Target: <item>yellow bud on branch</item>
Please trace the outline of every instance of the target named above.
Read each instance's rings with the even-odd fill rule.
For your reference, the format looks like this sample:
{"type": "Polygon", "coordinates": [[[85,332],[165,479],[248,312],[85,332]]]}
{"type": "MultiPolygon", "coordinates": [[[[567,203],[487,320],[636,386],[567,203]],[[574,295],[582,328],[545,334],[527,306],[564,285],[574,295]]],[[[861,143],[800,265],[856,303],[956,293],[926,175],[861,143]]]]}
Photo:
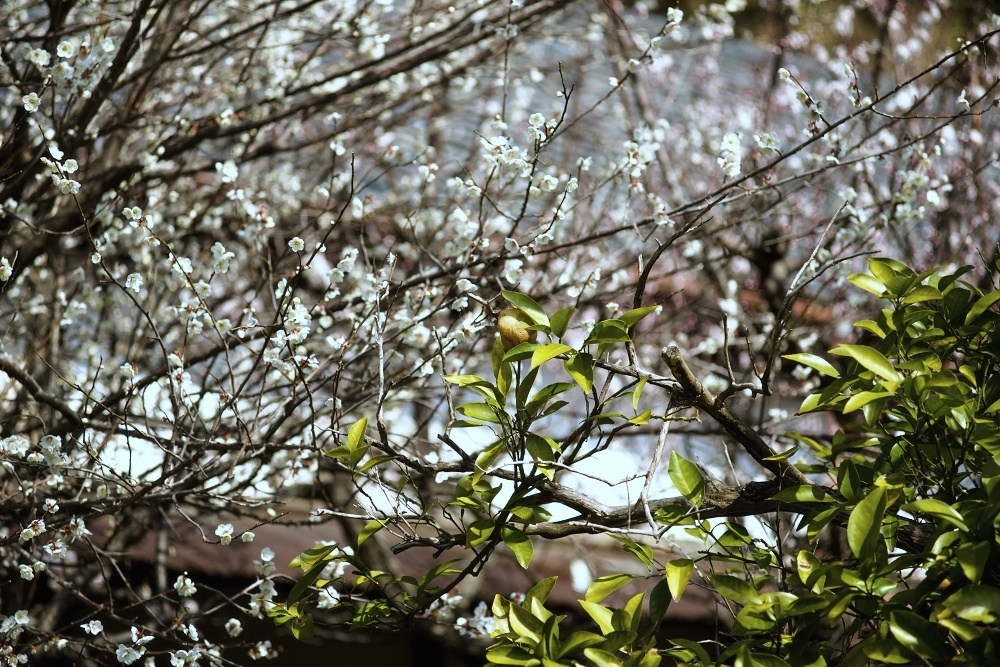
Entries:
{"type": "Polygon", "coordinates": [[[516,308],[504,309],[499,314],[497,324],[504,350],[508,351],[519,344],[527,342],[535,342],[537,338],[537,331],[525,328],[526,324],[533,324],[532,320],[523,312],[516,308]]]}

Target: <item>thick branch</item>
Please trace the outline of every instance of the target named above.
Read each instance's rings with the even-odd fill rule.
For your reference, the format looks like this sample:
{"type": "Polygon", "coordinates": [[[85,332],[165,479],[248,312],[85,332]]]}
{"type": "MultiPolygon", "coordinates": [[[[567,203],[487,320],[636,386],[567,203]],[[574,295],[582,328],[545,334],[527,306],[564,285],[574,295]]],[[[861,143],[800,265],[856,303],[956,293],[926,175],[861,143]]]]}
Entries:
{"type": "Polygon", "coordinates": [[[682,387],[686,396],[692,404],[707,413],[718,423],[764,468],[776,476],[780,482],[779,488],[810,484],[801,472],[786,460],[773,460],[775,453],[756,431],[741,419],[732,413],[726,405],[707,390],[697,379],[687,365],[676,346],[670,346],[662,350],[661,357],[682,387]]]}
{"type": "Polygon", "coordinates": [[[23,385],[30,395],[38,402],[51,406],[64,416],[78,428],[83,428],[83,423],[79,414],[75,411],[63,400],[45,391],[32,376],[5,357],[0,357],[0,369],[23,385]]]}

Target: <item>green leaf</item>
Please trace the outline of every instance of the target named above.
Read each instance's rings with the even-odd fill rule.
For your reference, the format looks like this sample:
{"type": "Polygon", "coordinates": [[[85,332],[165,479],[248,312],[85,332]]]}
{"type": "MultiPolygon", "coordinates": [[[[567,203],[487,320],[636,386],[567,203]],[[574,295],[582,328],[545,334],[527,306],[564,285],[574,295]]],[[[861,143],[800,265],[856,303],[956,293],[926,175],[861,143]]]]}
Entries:
{"type": "Polygon", "coordinates": [[[961,545],[955,552],[957,561],[962,569],[964,574],[972,583],[976,584],[980,583],[984,571],[991,552],[991,545],[987,540],[974,543],[966,543],[961,545]]]}
{"type": "Polygon", "coordinates": [[[469,385],[482,383],[488,385],[488,382],[476,375],[466,374],[450,374],[444,376],[444,380],[449,383],[464,387],[469,385]]]}
{"type": "Polygon", "coordinates": [[[517,345],[512,348],[503,355],[501,362],[503,364],[507,364],[531,358],[535,351],[541,344],[533,342],[525,342],[517,345]]]}
{"type": "Polygon", "coordinates": [[[309,568],[295,584],[290,592],[286,602],[287,605],[292,605],[300,599],[305,593],[307,589],[315,583],[326,566],[326,562],[317,562],[309,568]]]}
{"type": "Polygon", "coordinates": [[[811,485],[802,485],[783,489],[770,499],[787,502],[806,502],[829,503],[833,501],[833,497],[820,487],[811,485]]]}
{"type": "Polygon", "coordinates": [[[541,580],[531,587],[525,595],[525,604],[529,603],[536,600],[539,603],[545,603],[558,580],[558,576],[552,576],[541,580]]]}
{"type": "Polygon", "coordinates": [[[369,538],[384,527],[384,523],[379,520],[373,520],[366,525],[359,534],[357,542],[359,548],[368,538],[369,538]]]}
{"type": "Polygon", "coordinates": [[[1000,290],[995,290],[984,295],[977,300],[970,309],[967,314],[965,320],[966,325],[970,324],[978,318],[982,314],[988,310],[992,305],[1000,300],[1000,290]]]}
{"type": "Polygon", "coordinates": [[[777,656],[759,652],[752,652],[750,660],[752,667],[790,667],[789,663],[777,656]]]}
{"type": "Polygon", "coordinates": [[[825,375],[840,379],[840,373],[827,361],[819,356],[807,353],[798,353],[796,354],[783,355],[782,358],[790,360],[814,369],[825,375]]]}
{"type": "Polygon", "coordinates": [[[929,658],[934,661],[940,661],[944,660],[945,647],[944,643],[938,635],[933,624],[918,614],[903,610],[889,612],[888,620],[889,628],[892,635],[899,643],[925,658],[929,658]]]}
{"type": "Polygon", "coordinates": [[[665,577],[671,596],[674,601],[680,600],[684,590],[688,584],[694,571],[694,565],[692,559],[682,558],[669,561],[665,567],[665,577]]]}
{"type": "Polygon", "coordinates": [[[520,530],[505,525],[502,530],[502,537],[504,544],[510,548],[521,567],[527,569],[533,555],[533,546],[528,536],[520,530]]]}
{"type": "Polygon", "coordinates": [[[466,417],[478,420],[493,423],[501,423],[494,408],[483,402],[477,403],[469,403],[458,406],[455,410],[466,417]]]}
{"type": "Polygon", "coordinates": [[[487,650],[486,657],[489,663],[504,665],[511,665],[519,667],[534,667],[541,664],[541,661],[533,657],[529,652],[517,645],[507,644],[502,645],[495,645],[487,650]]]}
{"type": "Polygon", "coordinates": [[[945,520],[963,531],[967,532],[969,529],[962,516],[957,510],[942,501],[935,499],[928,498],[918,500],[905,504],[900,509],[914,513],[927,514],[945,520]]]}
{"type": "Polygon", "coordinates": [[[540,325],[546,327],[550,326],[549,320],[543,309],[529,296],[516,292],[506,290],[502,290],[501,294],[507,301],[520,310],[532,320],[534,324],[540,325]]]}
{"type": "Polygon", "coordinates": [[[860,365],[885,379],[892,381],[898,381],[902,379],[889,360],[880,352],[868,346],[846,344],[842,344],[830,352],[842,356],[849,356],[856,360],[860,365]]]}
{"type": "Polygon", "coordinates": [[[612,653],[596,648],[585,648],[584,655],[598,667],[621,667],[622,661],[612,653]]]}
{"type": "Polygon", "coordinates": [[[481,452],[477,457],[475,461],[476,471],[473,476],[473,481],[478,481],[485,472],[502,452],[504,448],[504,440],[497,440],[481,452]]]}
{"type": "Polygon", "coordinates": [[[604,634],[612,633],[616,629],[613,624],[613,614],[611,610],[601,605],[582,600],[577,601],[584,610],[595,622],[604,634]]]}
{"type": "Polygon", "coordinates": [[[657,582],[650,594],[648,605],[649,615],[650,620],[653,626],[651,631],[655,633],[661,624],[671,601],[672,594],[668,584],[668,580],[665,578],[657,582]]]}
{"type": "Polygon", "coordinates": [[[564,361],[564,367],[567,372],[585,393],[590,393],[593,383],[594,357],[588,353],[577,353],[564,361]]]}
{"type": "Polygon", "coordinates": [[[885,339],[886,335],[885,331],[874,321],[870,320],[858,320],[852,325],[868,332],[881,339],[885,339]]]}
{"type": "Polygon", "coordinates": [[[490,538],[495,529],[495,522],[491,519],[485,519],[476,521],[470,524],[466,536],[466,542],[468,547],[474,547],[484,543],[490,538]]]}
{"type": "Polygon", "coordinates": [[[311,614],[306,614],[293,620],[291,627],[292,634],[297,640],[307,641],[313,638],[314,634],[313,618],[311,614]]]}
{"type": "Polygon", "coordinates": [[[887,505],[884,487],[877,487],[852,510],[848,521],[847,536],[849,545],[853,554],[858,558],[863,560],[873,553],[881,536],[881,524],[887,505]]]}
{"type": "Polygon", "coordinates": [[[956,616],[967,621],[989,624],[995,623],[1000,616],[1000,589],[991,586],[979,584],[971,584],[962,587],[943,602],[944,607],[951,610],[956,616]]]}
{"type": "Polygon", "coordinates": [[[757,591],[750,582],[743,578],[719,573],[712,575],[712,582],[716,589],[722,596],[726,598],[742,604],[757,604],[761,602],[761,597],[757,591]]]}
{"type": "Polygon", "coordinates": [[[673,638],[668,641],[673,644],[694,653],[701,664],[706,667],[715,664],[704,647],[699,643],[692,640],[680,638],[673,638]]]}
{"type": "Polygon", "coordinates": [[[657,310],[660,306],[647,306],[628,311],[617,318],[624,322],[628,328],[630,328],[650,314],[657,310]]]}
{"type": "Polygon", "coordinates": [[[560,343],[551,343],[542,345],[533,351],[531,358],[531,367],[535,368],[548,361],[562,354],[573,351],[573,347],[560,343]]]}
{"type": "Polygon", "coordinates": [[[611,574],[596,578],[589,586],[585,596],[586,601],[595,603],[600,602],[611,593],[630,583],[635,577],[635,575],[623,574],[611,574]]]}
{"type": "Polygon", "coordinates": [[[649,376],[643,376],[638,382],[632,393],[632,406],[634,411],[637,411],[641,395],[645,386],[649,380],[649,376]]]}
{"type": "Polygon", "coordinates": [[[554,313],[550,321],[551,331],[554,336],[561,339],[565,335],[571,315],[575,311],[575,307],[569,307],[558,311],[554,313]]]}
{"type": "Polygon", "coordinates": [[[680,493],[695,507],[699,507],[704,497],[705,490],[704,477],[696,465],[679,455],[676,451],[672,450],[668,465],[668,474],[680,493]]]}
{"type": "Polygon", "coordinates": [[[941,299],[944,297],[937,288],[927,285],[920,285],[909,291],[902,300],[902,303],[909,304],[941,299]]]}
{"type": "Polygon", "coordinates": [[[509,609],[509,614],[508,618],[512,630],[521,637],[529,639],[536,644],[540,642],[542,638],[541,634],[544,628],[544,622],[529,611],[518,605],[512,604],[509,609]]]}
{"type": "Polygon", "coordinates": [[[852,395],[843,408],[843,413],[846,414],[863,407],[873,401],[889,397],[894,394],[886,391],[864,391],[852,395]]]}
{"type": "Polygon", "coordinates": [[[367,416],[357,422],[349,429],[347,441],[347,446],[352,449],[355,449],[362,444],[368,421],[367,416]]]}
{"type": "Polygon", "coordinates": [[[872,275],[864,273],[855,273],[848,276],[847,280],[859,288],[869,292],[877,296],[881,296],[885,291],[885,287],[882,282],[872,275]]]}
{"type": "Polygon", "coordinates": [[[632,418],[628,419],[627,422],[628,423],[636,425],[644,425],[649,423],[652,413],[651,407],[646,409],[646,410],[632,418]]]}
{"type": "Polygon", "coordinates": [[[595,646],[604,642],[604,638],[596,633],[585,631],[572,632],[562,644],[558,654],[555,657],[560,660],[578,653],[589,647],[595,646]]]}

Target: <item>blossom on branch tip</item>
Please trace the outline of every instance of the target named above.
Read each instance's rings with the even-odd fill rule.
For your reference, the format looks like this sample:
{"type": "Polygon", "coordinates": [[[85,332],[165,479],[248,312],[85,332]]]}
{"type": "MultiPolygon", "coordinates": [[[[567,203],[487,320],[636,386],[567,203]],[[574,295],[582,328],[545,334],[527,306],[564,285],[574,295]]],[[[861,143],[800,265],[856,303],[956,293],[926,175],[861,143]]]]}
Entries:
{"type": "Polygon", "coordinates": [[[22,97],[22,103],[25,109],[29,112],[33,112],[38,110],[40,103],[40,99],[36,93],[32,92],[22,97]]]}

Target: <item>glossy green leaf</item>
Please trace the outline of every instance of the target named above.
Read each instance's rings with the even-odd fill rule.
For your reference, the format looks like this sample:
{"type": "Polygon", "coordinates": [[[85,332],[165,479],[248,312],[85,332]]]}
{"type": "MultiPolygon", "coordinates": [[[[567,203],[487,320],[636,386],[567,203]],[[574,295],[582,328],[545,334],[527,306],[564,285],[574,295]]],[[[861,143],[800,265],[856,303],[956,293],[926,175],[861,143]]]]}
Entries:
{"type": "Polygon", "coordinates": [[[549,327],[550,323],[548,318],[543,309],[531,297],[514,291],[502,290],[501,293],[504,298],[515,307],[520,310],[532,320],[534,324],[549,327]]]}
{"type": "Polygon", "coordinates": [[[569,307],[555,312],[550,319],[550,326],[552,334],[556,337],[561,339],[565,335],[571,315],[575,311],[575,307],[569,307]]]}
{"type": "Polygon", "coordinates": [[[848,520],[847,537],[852,552],[858,559],[864,559],[873,553],[878,542],[881,538],[881,524],[886,508],[886,496],[884,487],[877,487],[853,509],[848,520]]]}
{"type": "Polygon", "coordinates": [[[918,500],[905,504],[900,509],[918,514],[927,514],[942,519],[964,531],[968,531],[968,527],[965,522],[961,514],[951,506],[937,499],[928,498],[918,500]]]}
{"type": "Polygon", "coordinates": [[[798,353],[794,354],[784,355],[782,358],[790,360],[814,369],[825,375],[836,378],[840,378],[840,373],[827,361],[819,356],[807,353],[798,353]]]}
{"type": "Polygon", "coordinates": [[[944,297],[937,288],[927,285],[920,285],[909,291],[901,301],[905,304],[910,304],[942,299],[944,297]]]}
{"type": "Polygon", "coordinates": [[[568,373],[584,392],[590,392],[593,384],[594,357],[588,353],[577,353],[564,361],[564,367],[568,373]]]}
{"type": "Polygon", "coordinates": [[[605,634],[615,631],[612,610],[596,603],[592,603],[585,600],[579,600],[577,601],[587,614],[591,617],[601,630],[605,634]]]}
{"type": "Polygon", "coordinates": [[[531,359],[531,367],[535,368],[548,361],[562,354],[569,352],[573,352],[573,348],[567,345],[560,343],[550,343],[539,346],[532,354],[531,359]]]}
{"type": "Polygon", "coordinates": [[[384,522],[377,520],[373,520],[366,525],[358,535],[357,542],[358,548],[369,538],[384,527],[384,522]]]}
{"type": "Polygon", "coordinates": [[[972,583],[976,584],[980,583],[990,555],[991,549],[991,543],[983,540],[975,543],[966,543],[961,545],[955,552],[956,558],[964,574],[972,583]]]}
{"type": "Polygon", "coordinates": [[[872,275],[864,273],[855,273],[848,276],[847,280],[856,286],[877,296],[881,296],[885,291],[885,287],[882,282],[872,275]]]}
{"type": "Polygon", "coordinates": [[[984,313],[994,304],[1000,301],[1000,289],[987,293],[978,299],[969,310],[965,318],[965,324],[968,325],[975,321],[978,317],[984,313]]]}
{"type": "Polygon", "coordinates": [[[671,596],[674,601],[680,600],[684,590],[688,584],[694,571],[694,562],[690,559],[683,558],[671,560],[665,565],[665,577],[671,596]]]}
{"type": "Polygon", "coordinates": [[[853,395],[850,398],[843,407],[843,413],[846,414],[863,407],[873,401],[889,397],[893,395],[891,392],[879,391],[864,391],[853,395]]]}
{"type": "Polygon", "coordinates": [[[611,593],[630,583],[635,577],[634,575],[624,574],[609,574],[597,578],[591,583],[586,592],[585,599],[589,602],[600,602],[611,593]]]}
{"type": "Polygon", "coordinates": [[[699,507],[704,497],[705,489],[704,478],[697,466],[680,455],[672,449],[668,465],[668,475],[681,494],[695,507],[699,507]]]}
{"type": "Polygon", "coordinates": [[[605,638],[600,635],[587,631],[579,631],[571,633],[563,643],[556,658],[560,660],[567,657],[571,657],[589,647],[595,646],[603,643],[605,638]]]}
{"type": "Polygon", "coordinates": [[[657,582],[650,594],[649,598],[648,607],[649,618],[653,625],[652,632],[656,631],[662,622],[670,604],[672,595],[666,577],[657,582]]]}
{"type": "Polygon", "coordinates": [[[495,522],[490,519],[486,519],[476,521],[470,524],[467,531],[466,540],[467,547],[473,547],[478,546],[486,542],[491,536],[495,529],[495,522]]]}
{"type": "Polygon", "coordinates": [[[364,443],[364,436],[367,426],[368,420],[367,416],[352,425],[348,432],[347,445],[351,450],[356,449],[364,443]]]}
{"type": "Polygon", "coordinates": [[[656,311],[660,306],[647,306],[631,310],[624,313],[617,318],[622,321],[630,328],[650,314],[656,311]]]}
{"type": "Polygon", "coordinates": [[[461,405],[456,408],[457,412],[469,418],[492,423],[501,423],[494,408],[487,404],[482,402],[476,403],[469,403],[461,405]]]}
{"type": "Polygon", "coordinates": [[[861,345],[842,344],[830,352],[842,356],[849,356],[857,361],[860,365],[885,379],[892,381],[899,381],[901,377],[892,364],[881,352],[870,347],[861,345]]]}
{"type": "Polygon", "coordinates": [[[622,661],[612,653],[596,648],[592,648],[584,649],[584,655],[597,667],[621,667],[622,661]]]}
{"type": "Polygon", "coordinates": [[[717,573],[712,575],[712,582],[718,592],[727,599],[743,604],[753,604],[761,602],[760,595],[750,582],[741,577],[717,573]]]}
{"type": "Polygon", "coordinates": [[[944,607],[952,611],[956,616],[967,621],[989,624],[995,623],[1000,617],[1000,589],[995,587],[981,584],[970,584],[959,589],[943,602],[944,607]]]}
{"type": "Polygon", "coordinates": [[[888,620],[889,628],[892,636],[904,646],[912,650],[920,656],[936,661],[943,660],[945,652],[945,644],[937,634],[934,625],[925,618],[913,612],[904,610],[890,612],[888,620]]]}
{"type": "Polygon", "coordinates": [[[514,554],[517,561],[523,569],[527,569],[532,559],[533,553],[533,546],[529,538],[523,531],[507,526],[502,529],[502,539],[504,543],[514,554]]]}
{"type": "Polygon", "coordinates": [[[642,376],[639,380],[632,392],[632,407],[634,411],[638,411],[638,406],[642,392],[649,379],[649,376],[642,376]]]}
{"type": "Polygon", "coordinates": [[[541,661],[533,657],[529,652],[517,645],[508,644],[506,645],[496,645],[490,648],[486,654],[486,658],[489,663],[503,665],[510,665],[518,667],[534,667],[541,664],[541,661]]]}

